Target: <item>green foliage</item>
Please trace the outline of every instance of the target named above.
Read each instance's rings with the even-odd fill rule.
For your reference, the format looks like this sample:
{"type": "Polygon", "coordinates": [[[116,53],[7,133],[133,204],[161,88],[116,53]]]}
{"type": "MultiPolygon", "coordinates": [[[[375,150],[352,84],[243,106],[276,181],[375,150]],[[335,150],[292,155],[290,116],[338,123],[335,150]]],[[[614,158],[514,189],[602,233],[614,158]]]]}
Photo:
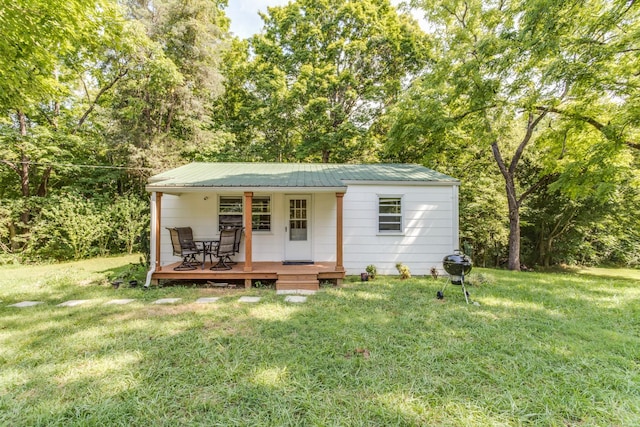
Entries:
{"type": "Polygon", "coordinates": [[[30,250],[45,258],[64,259],[70,254],[72,259],[76,260],[104,253],[109,242],[104,239],[111,225],[104,214],[100,211],[96,205],[90,201],[73,195],[51,197],[42,208],[37,222],[31,231],[30,250]]]}
{"type": "Polygon", "coordinates": [[[405,265],[402,263],[398,262],[395,266],[399,273],[400,277],[401,280],[410,279],[411,277],[411,273],[409,267],[405,265]]]}
{"type": "Polygon", "coordinates": [[[222,116],[217,120],[235,134],[239,152],[265,160],[350,161],[354,159],[374,159],[371,145],[375,138],[375,124],[385,108],[393,103],[401,90],[403,81],[421,68],[426,58],[426,37],[408,15],[398,13],[388,0],[330,0],[324,1],[301,0],[282,6],[272,7],[263,15],[264,29],[247,44],[237,44],[233,60],[236,65],[226,69],[228,80],[225,106],[229,107],[219,111],[222,116]],[[241,52],[248,48],[253,56],[241,52]]]}
{"type": "Polygon", "coordinates": [[[76,258],[98,253],[131,252],[146,241],[136,242],[147,221],[144,185],[149,174],[190,161],[282,161],[415,162],[460,178],[460,240],[472,247],[476,265],[503,265],[520,232],[522,260],[528,264],[638,262],[638,154],[640,150],[639,9],[634,2],[464,1],[410,2],[428,22],[426,35],[403,7],[399,13],[387,0],[300,0],[266,10],[263,31],[249,40],[230,39],[225,0],[91,1],[2,1],[0,12],[0,262],[76,258]],[[117,226],[106,232],[85,229],[81,220],[71,232],[98,235],[90,248],[83,247],[62,223],[60,242],[51,242],[56,215],[74,217],[84,213],[117,226]],[[77,194],[81,204],[74,209],[72,198],[59,194],[77,194]],[[112,168],[90,168],[77,165],[116,166],[112,168]]]}
{"type": "Polygon", "coordinates": [[[3,33],[0,48],[0,196],[4,207],[0,236],[1,252],[16,257],[54,259],[79,258],[118,250],[132,251],[145,223],[142,204],[133,196],[120,199],[123,194],[144,194],[144,184],[152,169],[178,164],[186,146],[197,146],[218,133],[205,127],[211,102],[221,91],[221,77],[217,70],[229,23],[222,10],[227,0],[205,1],[161,0],[150,4],[135,1],[116,3],[109,0],[74,2],[3,2],[0,23],[3,33]],[[121,225],[108,233],[103,229],[104,221],[121,225]],[[78,194],[77,198],[62,196],[48,197],[59,193],[78,194]],[[114,204],[106,203],[104,199],[116,200],[114,204]],[[93,230],[88,224],[96,220],[93,230]]]}
{"type": "Polygon", "coordinates": [[[367,266],[366,265],[365,271],[367,272],[368,276],[371,280],[374,280],[377,275],[377,269],[375,265],[371,264],[367,266]]]}
{"type": "MultiPolygon", "coordinates": [[[[509,268],[520,269],[520,216],[532,195],[554,188],[573,198],[606,200],[625,184],[638,153],[638,68],[640,64],[636,43],[630,35],[640,33],[638,8],[623,2],[592,1],[586,6],[579,2],[509,1],[494,3],[476,0],[464,2],[450,1],[437,3],[418,1],[411,2],[424,11],[433,35],[438,60],[417,79],[393,111],[386,157],[448,164],[461,171],[471,161],[486,166],[485,160],[489,155],[495,165],[478,175],[491,181],[488,187],[493,190],[502,181],[504,202],[496,204],[504,221],[509,220],[509,268]],[[487,172],[493,170],[493,179],[487,172]]],[[[487,254],[494,245],[499,253],[503,235],[495,231],[502,228],[495,215],[480,206],[479,214],[493,224],[493,230],[470,230],[481,237],[481,252],[487,254]],[[496,238],[486,239],[491,232],[496,238]]],[[[462,207],[473,206],[481,190],[474,189],[462,207]]]]}
{"type": "Polygon", "coordinates": [[[124,246],[126,253],[131,254],[137,249],[136,244],[140,242],[141,235],[149,233],[149,207],[147,202],[131,195],[127,195],[116,199],[114,204],[111,207],[111,216],[112,224],[116,224],[115,232],[117,241],[121,244],[117,246],[124,246]]]}
{"type": "Polygon", "coordinates": [[[139,249],[140,237],[143,232],[148,233],[148,207],[145,202],[132,196],[119,197],[113,200],[88,199],[75,195],[51,196],[40,201],[39,212],[28,237],[28,245],[23,255],[29,259],[54,260],[81,259],[103,254],[125,252],[130,254],[139,249]]]}

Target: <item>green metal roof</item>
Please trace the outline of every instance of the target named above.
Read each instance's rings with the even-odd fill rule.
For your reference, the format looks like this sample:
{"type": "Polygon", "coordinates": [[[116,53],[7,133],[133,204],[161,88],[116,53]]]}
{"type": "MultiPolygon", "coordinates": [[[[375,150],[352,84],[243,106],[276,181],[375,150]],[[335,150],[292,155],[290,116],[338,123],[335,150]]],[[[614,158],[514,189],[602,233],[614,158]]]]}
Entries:
{"type": "Polygon", "coordinates": [[[260,188],[291,188],[346,189],[348,183],[424,183],[443,183],[458,184],[456,179],[419,165],[405,164],[320,164],[298,163],[192,163],[149,177],[147,191],[162,191],[166,189],[193,188],[204,188],[208,187],[237,189],[260,188]]]}

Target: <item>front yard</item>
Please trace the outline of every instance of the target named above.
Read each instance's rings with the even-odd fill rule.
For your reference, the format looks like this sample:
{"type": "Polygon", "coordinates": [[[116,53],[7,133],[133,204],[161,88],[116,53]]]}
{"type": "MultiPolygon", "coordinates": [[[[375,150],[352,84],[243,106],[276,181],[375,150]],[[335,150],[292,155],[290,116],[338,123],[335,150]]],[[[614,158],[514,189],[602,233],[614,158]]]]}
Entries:
{"type": "Polygon", "coordinates": [[[478,305],[466,304],[458,286],[448,286],[443,302],[435,297],[443,282],[427,277],[404,281],[384,276],[370,282],[349,281],[339,288],[326,287],[303,303],[293,304],[269,289],[235,290],[206,289],[187,286],[143,289],[112,288],[105,276],[115,277],[137,258],[124,257],[38,267],[0,267],[0,425],[278,425],[342,425],[346,426],[433,425],[548,425],[567,426],[640,425],[640,284],[637,270],[590,270],[573,273],[517,273],[474,269],[477,285],[467,288],[478,305]],[[87,299],[88,303],[75,307],[57,307],[60,302],[87,299]],[[26,300],[44,302],[26,309],[8,306],[26,300]],[[154,300],[171,297],[182,298],[176,304],[156,305],[154,300]],[[216,303],[196,304],[197,297],[220,296],[216,303]],[[111,299],[136,299],[127,305],[106,305],[111,299]],[[261,296],[258,303],[241,303],[239,296],[261,296]]]}

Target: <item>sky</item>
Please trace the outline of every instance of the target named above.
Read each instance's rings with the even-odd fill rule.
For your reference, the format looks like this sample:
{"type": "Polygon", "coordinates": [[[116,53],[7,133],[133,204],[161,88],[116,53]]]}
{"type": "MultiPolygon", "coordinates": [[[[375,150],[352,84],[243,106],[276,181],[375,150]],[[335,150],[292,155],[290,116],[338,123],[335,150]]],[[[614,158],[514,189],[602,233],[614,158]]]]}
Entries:
{"type": "MultiPolygon", "coordinates": [[[[258,14],[258,11],[266,12],[268,6],[276,6],[288,4],[289,0],[229,0],[226,12],[227,16],[231,19],[231,32],[235,35],[241,38],[247,38],[260,31],[262,27],[262,20],[258,14]]],[[[397,4],[401,0],[392,0],[392,4],[397,4]]]]}
{"type": "Polygon", "coordinates": [[[233,34],[241,38],[246,38],[260,31],[262,24],[262,19],[258,16],[258,11],[266,12],[267,6],[275,6],[287,4],[289,0],[228,0],[229,5],[226,10],[226,14],[231,20],[231,30],[233,34]]]}

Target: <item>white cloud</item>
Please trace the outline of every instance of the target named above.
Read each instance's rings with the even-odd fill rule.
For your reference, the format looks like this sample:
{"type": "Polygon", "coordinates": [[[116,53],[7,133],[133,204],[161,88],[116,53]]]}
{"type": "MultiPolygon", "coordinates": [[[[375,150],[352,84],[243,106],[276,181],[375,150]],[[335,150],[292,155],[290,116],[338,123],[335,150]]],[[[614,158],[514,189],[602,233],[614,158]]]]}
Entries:
{"type": "MultiPolygon", "coordinates": [[[[226,14],[231,20],[231,32],[235,35],[241,38],[247,38],[257,33],[261,30],[263,22],[258,13],[258,11],[266,12],[268,6],[277,6],[287,4],[291,0],[229,0],[229,4],[226,10],[226,14]]],[[[422,25],[421,14],[414,11],[414,16],[422,25]]],[[[400,4],[402,0],[391,0],[392,4],[396,5],[400,4]]]]}
{"type": "Polygon", "coordinates": [[[287,4],[289,0],[229,0],[229,5],[226,10],[226,14],[231,20],[231,32],[235,35],[242,38],[247,38],[261,30],[262,26],[262,20],[258,14],[258,11],[266,11],[268,6],[275,6],[287,4]]]}

